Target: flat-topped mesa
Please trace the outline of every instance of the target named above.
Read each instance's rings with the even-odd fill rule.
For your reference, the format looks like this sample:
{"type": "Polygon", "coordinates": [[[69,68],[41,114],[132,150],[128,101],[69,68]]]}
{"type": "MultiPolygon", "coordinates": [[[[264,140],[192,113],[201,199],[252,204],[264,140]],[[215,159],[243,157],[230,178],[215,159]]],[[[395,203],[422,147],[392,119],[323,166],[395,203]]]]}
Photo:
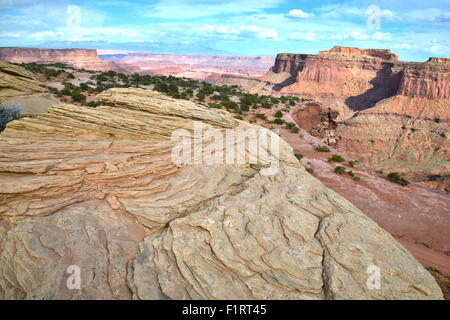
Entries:
{"type": "Polygon", "coordinates": [[[97,50],[93,49],[50,49],[28,48],[7,47],[3,48],[0,48],[0,60],[4,61],[15,62],[47,62],[51,59],[57,61],[67,61],[70,59],[80,60],[91,59],[100,59],[97,55],[97,50]]]}
{"type": "Polygon", "coordinates": [[[119,72],[129,73],[136,72],[140,70],[138,67],[121,64],[101,59],[97,54],[97,50],[93,49],[49,49],[31,48],[9,47],[0,47],[0,61],[3,61],[15,63],[57,63],[57,62],[66,64],[78,68],[82,68],[99,71],[107,71],[111,70],[119,72]]]}
{"type": "Polygon", "coordinates": [[[356,57],[362,57],[366,56],[376,58],[380,58],[384,60],[391,61],[399,61],[399,56],[393,53],[388,49],[362,49],[350,47],[345,47],[335,46],[330,50],[320,51],[319,56],[334,55],[332,54],[338,55],[342,55],[356,57]]]}

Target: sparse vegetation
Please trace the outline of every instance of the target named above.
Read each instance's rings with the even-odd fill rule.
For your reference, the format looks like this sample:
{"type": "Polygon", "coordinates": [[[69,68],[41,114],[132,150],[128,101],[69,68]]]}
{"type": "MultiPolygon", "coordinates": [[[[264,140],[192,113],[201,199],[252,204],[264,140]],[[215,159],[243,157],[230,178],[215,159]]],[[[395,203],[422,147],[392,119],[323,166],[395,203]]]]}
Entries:
{"type": "Polygon", "coordinates": [[[18,103],[15,103],[7,105],[0,103],[0,132],[4,131],[6,127],[7,123],[20,118],[20,113],[23,109],[22,105],[18,103]]]}
{"type": "Polygon", "coordinates": [[[397,172],[392,172],[388,174],[388,179],[393,182],[394,182],[403,186],[406,186],[410,184],[410,182],[404,178],[397,172]]]}
{"type": "Polygon", "coordinates": [[[346,160],[343,157],[338,154],[334,154],[331,158],[328,159],[328,162],[343,162],[346,160]]]}
{"type": "Polygon", "coordinates": [[[345,168],[341,166],[337,166],[334,170],[335,173],[341,174],[345,174],[346,172],[345,168]]]}
{"type": "Polygon", "coordinates": [[[384,173],[383,169],[381,169],[377,171],[379,174],[383,174],[384,173]]]}
{"type": "Polygon", "coordinates": [[[314,172],[314,169],[312,168],[308,168],[305,170],[311,174],[315,173],[314,172]]]}
{"type": "Polygon", "coordinates": [[[301,160],[303,157],[303,155],[299,153],[296,153],[295,156],[298,160],[301,160]]]}
{"type": "Polygon", "coordinates": [[[315,149],[318,152],[328,152],[326,153],[330,152],[330,149],[326,146],[316,146],[315,149]]]}
{"type": "Polygon", "coordinates": [[[432,248],[431,245],[427,244],[429,243],[423,242],[422,241],[422,245],[423,245],[428,248],[432,248]]]}
{"type": "Polygon", "coordinates": [[[349,160],[349,165],[350,167],[354,167],[356,165],[356,161],[351,160],[350,162],[349,160]]]}

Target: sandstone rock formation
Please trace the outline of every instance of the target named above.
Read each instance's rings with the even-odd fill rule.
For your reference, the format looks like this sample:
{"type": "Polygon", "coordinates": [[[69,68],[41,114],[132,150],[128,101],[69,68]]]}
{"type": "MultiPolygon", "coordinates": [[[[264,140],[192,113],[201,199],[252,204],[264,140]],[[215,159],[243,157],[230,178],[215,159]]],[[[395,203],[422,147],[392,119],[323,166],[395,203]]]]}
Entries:
{"type": "Polygon", "coordinates": [[[97,51],[92,49],[46,49],[30,48],[8,47],[0,47],[0,61],[19,63],[28,63],[32,62],[41,63],[54,63],[59,62],[78,68],[82,68],[90,70],[103,71],[107,71],[112,70],[117,72],[130,73],[136,72],[140,70],[138,67],[121,63],[117,63],[101,59],[97,54],[97,51]]]}
{"type": "MultiPolygon", "coordinates": [[[[257,155],[251,147],[245,149],[245,155],[258,157],[257,164],[176,164],[170,159],[177,142],[171,138],[175,130],[182,129],[186,136],[195,132],[195,120],[206,128],[214,128],[220,131],[257,128],[251,124],[236,120],[227,112],[206,108],[187,101],[171,99],[158,93],[139,89],[109,89],[98,96],[103,105],[94,109],[65,104],[52,107],[46,114],[11,122],[0,137],[0,298],[5,299],[360,299],[442,299],[442,293],[431,275],[392,237],[345,199],[325,187],[301,166],[284,140],[264,129],[279,145],[279,155],[274,144],[263,144],[257,155]],[[81,289],[68,290],[68,267],[74,265],[81,269],[81,289]],[[367,271],[370,266],[377,266],[381,273],[380,289],[369,288],[367,271]],[[273,175],[263,175],[262,170],[278,158],[279,170],[273,175]]],[[[193,148],[210,145],[211,138],[193,139],[193,148]]],[[[237,141],[229,140],[223,147],[236,145],[237,141]]],[[[208,148],[201,148],[204,157],[208,148]]]]}
{"type": "MultiPolygon", "coordinates": [[[[450,118],[450,59],[432,58],[423,63],[410,63],[400,62],[397,55],[387,50],[365,49],[335,47],[331,50],[321,52],[317,55],[291,54],[279,54],[273,67],[261,80],[273,83],[273,90],[285,94],[293,94],[311,98],[321,103],[321,113],[314,121],[314,133],[324,138],[327,143],[363,162],[376,168],[407,173],[412,180],[423,181],[437,178],[440,188],[450,187],[450,165],[449,161],[450,151],[448,135],[450,118]]],[[[294,117],[307,123],[310,112],[308,107],[295,111],[294,117]]]]}
{"type": "Polygon", "coordinates": [[[45,113],[51,105],[57,103],[56,99],[48,93],[48,91],[42,83],[38,80],[34,74],[17,65],[14,65],[0,61],[0,101],[7,105],[15,102],[23,105],[23,114],[34,114],[45,113]]]}

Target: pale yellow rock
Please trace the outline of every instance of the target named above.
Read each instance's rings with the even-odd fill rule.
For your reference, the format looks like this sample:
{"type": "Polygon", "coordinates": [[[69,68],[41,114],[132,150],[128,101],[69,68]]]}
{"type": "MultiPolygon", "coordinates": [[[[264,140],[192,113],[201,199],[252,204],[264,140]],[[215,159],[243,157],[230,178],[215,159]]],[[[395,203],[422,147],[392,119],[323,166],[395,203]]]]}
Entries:
{"type": "MultiPolygon", "coordinates": [[[[433,277],[394,239],[349,202],[327,188],[304,170],[285,141],[275,135],[280,151],[277,155],[273,146],[266,147],[267,155],[257,154],[258,164],[175,164],[170,157],[176,143],[170,139],[175,130],[184,129],[186,133],[194,133],[194,120],[203,123],[204,129],[215,128],[220,132],[257,127],[235,119],[230,114],[140,89],[110,89],[99,95],[104,105],[94,109],[65,104],[52,107],[46,114],[11,122],[0,136],[0,268],[0,299],[398,299],[442,299],[442,294],[433,277]],[[66,284],[68,278],[67,267],[76,265],[81,270],[81,290],[69,290],[66,284]],[[370,289],[367,285],[369,266],[376,266],[381,270],[380,289],[370,289]],[[279,159],[279,169],[274,175],[262,175],[262,168],[269,166],[274,159],[279,159]],[[113,171],[107,169],[108,163],[116,166],[113,171]]],[[[256,155],[248,147],[244,156],[256,155]]],[[[202,141],[208,147],[208,139],[202,141]]]]}

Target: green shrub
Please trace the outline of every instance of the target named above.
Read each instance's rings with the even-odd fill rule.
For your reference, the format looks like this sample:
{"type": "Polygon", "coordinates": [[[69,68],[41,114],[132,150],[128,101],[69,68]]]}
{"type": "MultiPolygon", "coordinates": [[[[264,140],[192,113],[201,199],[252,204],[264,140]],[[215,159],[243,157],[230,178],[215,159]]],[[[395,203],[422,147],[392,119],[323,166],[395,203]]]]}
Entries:
{"type": "Polygon", "coordinates": [[[328,159],[328,162],[343,162],[346,160],[343,157],[338,154],[334,154],[331,158],[328,159]]]}
{"type": "Polygon", "coordinates": [[[303,155],[299,153],[296,153],[295,156],[298,160],[301,160],[303,157],[303,155]]]}
{"type": "Polygon", "coordinates": [[[341,166],[337,166],[334,170],[335,173],[342,174],[346,173],[346,172],[345,168],[341,166]]]}
{"type": "Polygon", "coordinates": [[[354,172],[350,170],[350,171],[347,172],[347,174],[353,177],[355,177],[355,173],[354,172]]]}
{"type": "Polygon", "coordinates": [[[353,167],[356,165],[356,161],[352,161],[354,160],[350,161],[349,160],[349,164],[352,168],[353,167]]]}
{"type": "Polygon", "coordinates": [[[263,120],[267,120],[267,118],[264,114],[258,113],[254,116],[256,116],[256,118],[263,120]]]}
{"type": "Polygon", "coordinates": [[[318,152],[330,152],[330,149],[326,146],[316,146],[315,149],[318,152]]]}
{"type": "Polygon", "coordinates": [[[377,171],[379,174],[383,174],[384,173],[383,169],[381,169],[377,171]]]}
{"type": "Polygon", "coordinates": [[[356,181],[360,181],[362,179],[358,176],[355,176],[352,178],[356,181]]]}
{"type": "Polygon", "coordinates": [[[279,125],[282,125],[284,123],[282,119],[278,118],[277,118],[272,122],[279,125]]]}
{"type": "Polygon", "coordinates": [[[242,116],[238,115],[237,115],[233,117],[240,120],[244,120],[242,116]]]}
{"type": "Polygon", "coordinates": [[[406,186],[410,184],[410,182],[401,176],[399,173],[395,172],[392,172],[388,174],[388,179],[393,182],[394,182],[403,186],[406,186]]]}
{"type": "Polygon", "coordinates": [[[305,170],[311,174],[315,173],[314,172],[314,169],[312,168],[308,168],[305,170]]]}
{"type": "Polygon", "coordinates": [[[282,111],[278,110],[275,114],[274,116],[277,118],[281,118],[283,115],[282,111]]]}
{"type": "Polygon", "coordinates": [[[427,244],[429,243],[423,242],[422,243],[423,245],[428,248],[432,248],[431,245],[427,244]]]}
{"type": "Polygon", "coordinates": [[[221,105],[216,103],[211,102],[207,104],[209,105],[208,106],[211,108],[222,109],[222,106],[221,105]]]}

